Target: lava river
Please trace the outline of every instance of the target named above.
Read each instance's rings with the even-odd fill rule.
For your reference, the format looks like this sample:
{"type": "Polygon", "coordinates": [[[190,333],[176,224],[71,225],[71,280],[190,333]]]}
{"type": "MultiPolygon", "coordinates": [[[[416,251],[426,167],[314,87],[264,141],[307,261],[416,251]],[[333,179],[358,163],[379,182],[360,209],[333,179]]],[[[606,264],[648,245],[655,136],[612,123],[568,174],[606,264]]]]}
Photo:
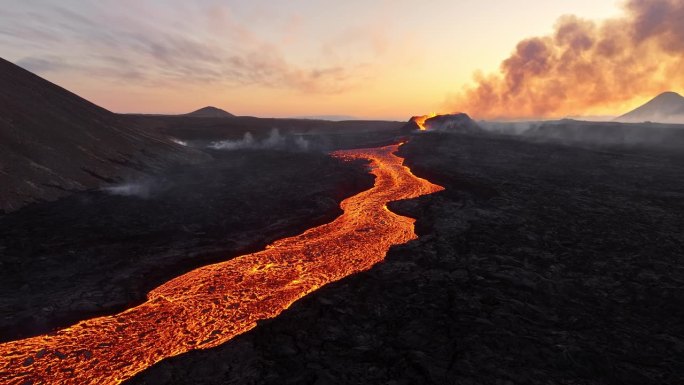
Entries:
{"type": "Polygon", "coordinates": [[[369,268],[383,259],[390,246],[403,243],[416,238],[413,219],[395,214],[388,210],[386,204],[391,201],[412,198],[442,190],[441,187],[413,175],[395,153],[398,145],[376,148],[339,151],[332,155],[345,159],[370,159],[375,186],[341,202],[343,214],[332,222],[311,229],[299,235],[274,242],[263,251],[238,257],[228,261],[202,267],[180,276],[152,290],[143,304],[114,315],[90,319],[50,334],[0,344],[0,384],[118,384],[163,359],[196,349],[205,349],[219,345],[255,327],[258,320],[275,317],[295,301],[325,284],[369,268]]]}

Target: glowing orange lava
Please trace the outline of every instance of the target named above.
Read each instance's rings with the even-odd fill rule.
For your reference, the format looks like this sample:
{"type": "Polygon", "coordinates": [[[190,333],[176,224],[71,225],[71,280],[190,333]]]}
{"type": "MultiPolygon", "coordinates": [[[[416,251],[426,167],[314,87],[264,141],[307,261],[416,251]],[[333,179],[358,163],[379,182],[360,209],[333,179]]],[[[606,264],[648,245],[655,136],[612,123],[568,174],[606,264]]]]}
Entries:
{"type": "Polygon", "coordinates": [[[428,114],[430,115],[416,116],[412,118],[414,122],[418,125],[420,130],[423,131],[427,130],[425,123],[428,119],[432,118],[438,115],[439,114],[433,113],[428,114]]]}
{"type": "Polygon", "coordinates": [[[340,151],[332,155],[346,159],[371,159],[372,172],[376,177],[375,186],[340,203],[344,213],[333,222],[313,228],[297,236],[276,241],[261,252],[246,255],[224,262],[199,268],[172,280],[151,291],[145,303],[115,315],[90,319],[50,334],[0,344],[0,383],[8,384],[118,384],[163,359],[193,350],[214,347],[256,326],[256,321],[276,316],[298,299],[328,283],[369,268],[383,259],[390,246],[403,243],[416,238],[413,219],[392,213],[385,205],[391,201],[412,198],[442,190],[442,188],[412,174],[393,153],[398,145],[378,148],[340,151]]]}

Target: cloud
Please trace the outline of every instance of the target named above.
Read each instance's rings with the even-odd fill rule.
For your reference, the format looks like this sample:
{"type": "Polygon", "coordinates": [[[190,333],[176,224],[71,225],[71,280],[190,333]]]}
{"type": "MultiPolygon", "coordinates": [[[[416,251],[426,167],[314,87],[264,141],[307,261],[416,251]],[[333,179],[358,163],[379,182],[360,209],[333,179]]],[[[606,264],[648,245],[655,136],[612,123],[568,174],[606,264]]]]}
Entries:
{"type": "Polygon", "coordinates": [[[16,62],[16,64],[32,72],[45,73],[55,71],[62,70],[68,67],[64,62],[64,61],[57,57],[46,56],[44,57],[32,57],[28,56],[16,62]]]}
{"type": "Polygon", "coordinates": [[[479,73],[475,75],[475,85],[449,99],[448,106],[482,119],[558,117],[569,115],[594,114],[623,108],[636,98],[650,97],[669,89],[684,89],[684,15],[684,0],[632,0],[627,3],[625,17],[598,23],[573,16],[565,16],[559,19],[552,35],[528,38],[519,43],[512,54],[500,64],[500,72],[486,75],[479,73]]]}
{"type": "MultiPolygon", "coordinates": [[[[236,19],[228,7],[217,4],[201,4],[183,11],[182,17],[165,15],[158,8],[150,9],[144,5],[131,3],[130,12],[115,11],[98,2],[81,4],[67,1],[58,5],[40,6],[30,1],[25,9],[0,17],[0,43],[7,43],[20,51],[22,45],[32,44],[31,55],[25,55],[15,62],[27,69],[41,73],[54,71],[73,72],[90,75],[114,82],[134,82],[147,86],[166,86],[210,83],[228,86],[254,85],[273,88],[293,89],[313,93],[338,93],[358,84],[367,69],[364,62],[348,63],[321,60],[311,63],[301,60],[292,61],[290,56],[275,43],[260,38],[244,23],[236,19]]],[[[296,17],[285,26],[289,40],[295,40],[298,30],[296,17]]]]}

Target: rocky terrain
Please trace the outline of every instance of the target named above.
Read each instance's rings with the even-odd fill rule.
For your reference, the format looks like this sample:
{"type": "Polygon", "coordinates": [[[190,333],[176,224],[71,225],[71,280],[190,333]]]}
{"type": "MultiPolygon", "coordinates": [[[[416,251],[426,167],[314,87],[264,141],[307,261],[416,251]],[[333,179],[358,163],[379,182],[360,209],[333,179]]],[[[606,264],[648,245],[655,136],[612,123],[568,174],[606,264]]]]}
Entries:
{"type": "Polygon", "coordinates": [[[298,302],[280,316],[219,347],[167,359],[130,380],[129,384],[274,384],[375,383],[398,384],[684,384],[684,366],[678,358],[684,353],[684,264],[678,259],[684,252],[684,154],[684,130],[679,125],[576,122],[568,120],[535,124],[516,137],[483,133],[465,114],[424,119],[429,132],[416,133],[417,123],[358,121],[349,122],[231,117],[209,108],[197,116],[114,115],[9,63],[0,60],[0,204],[0,266],[0,335],[3,341],[39,334],[92,316],[115,313],[141,302],[150,289],[193,268],[263,248],[266,244],[335,218],[340,200],[373,185],[363,163],[342,163],[323,154],[325,150],[387,144],[400,134],[413,136],[400,150],[413,172],[447,188],[442,193],[389,205],[392,210],[417,218],[418,240],[392,249],[384,262],[368,271],[326,286],[298,302]],[[206,147],[222,141],[239,141],[216,152],[206,147]]]}
{"type": "Polygon", "coordinates": [[[125,116],[131,126],[138,127],[143,130],[152,130],[165,136],[181,140],[193,146],[201,147],[216,141],[241,139],[245,133],[249,133],[256,139],[267,137],[273,130],[277,130],[281,135],[296,136],[300,137],[311,144],[310,148],[321,151],[362,146],[367,147],[391,143],[400,132],[404,124],[403,122],[383,121],[334,121],[307,119],[287,119],[244,117],[202,117],[146,115],[129,115],[125,116]]]}
{"type": "Polygon", "coordinates": [[[183,167],[174,171],[132,180],[97,191],[77,193],[53,202],[38,203],[0,217],[0,292],[7,294],[0,297],[0,340],[9,340],[41,333],[101,314],[111,314],[143,301],[147,292],[158,285],[194,268],[260,249],[273,240],[296,234],[312,226],[332,220],[340,213],[339,201],[373,185],[373,178],[366,173],[364,164],[344,163],[319,152],[296,152],[271,150],[210,151],[214,161],[183,167]]]}
{"type": "Polygon", "coordinates": [[[166,360],[131,380],[127,384],[372,384],[675,384],[684,382],[684,365],[679,358],[684,352],[684,273],[682,233],[684,226],[684,156],[675,152],[608,147],[591,149],[525,141],[518,138],[482,135],[421,133],[399,150],[416,173],[446,187],[446,192],[390,205],[391,209],[416,217],[419,240],[391,249],[386,261],[370,270],[329,285],[302,299],[277,318],[260,323],[259,327],[215,349],[194,352],[166,360]]]}
{"type": "Polygon", "coordinates": [[[437,131],[469,133],[478,133],[481,129],[466,113],[459,113],[457,114],[450,114],[438,115],[428,119],[426,119],[424,124],[427,130],[432,131],[437,131]]]}
{"type": "Polygon", "coordinates": [[[111,182],[180,164],[196,163],[209,159],[205,154],[173,143],[163,136],[149,130],[134,128],[121,116],[110,112],[87,101],[7,61],[0,59],[0,212],[17,210],[29,203],[54,199],[111,182]]]}
{"type": "MultiPolygon", "coordinates": [[[[593,122],[565,119],[557,121],[530,122],[527,129],[519,133],[530,139],[542,141],[548,141],[589,146],[616,146],[638,148],[669,148],[671,152],[684,148],[684,125],[680,124],[642,123],[593,122]]],[[[492,125],[501,132],[513,134],[515,129],[511,124],[500,123],[492,125]]]]}
{"type": "Polygon", "coordinates": [[[339,214],[339,201],[372,185],[372,178],[361,164],[343,164],[325,155],[324,150],[383,144],[393,141],[402,123],[396,122],[334,122],[298,119],[268,119],[237,117],[214,107],[206,107],[189,114],[172,116],[113,114],[15,65],[0,59],[0,260],[0,290],[11,295],[0,296],[0,342],[42,333],[89,317],[121,311],[143,300],[148,290],[191,269],[259,249],[270,242],[330,220],[339,214]],[[245,138],[247,134],[260,145],[241,145],[224,152],[207,148],[213,142],[245,138]],[[264,141],[276,134],[277,146],[264,141]]]}

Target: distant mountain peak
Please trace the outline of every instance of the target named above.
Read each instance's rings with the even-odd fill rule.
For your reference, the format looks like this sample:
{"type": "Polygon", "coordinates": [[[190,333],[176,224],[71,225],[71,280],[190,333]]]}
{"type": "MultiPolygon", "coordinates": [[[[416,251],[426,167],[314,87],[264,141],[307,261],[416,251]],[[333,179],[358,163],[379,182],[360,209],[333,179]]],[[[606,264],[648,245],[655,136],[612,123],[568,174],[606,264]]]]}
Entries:
{"type": "Polygon", "coordinates": [[[673,91],[667,91],[663,92],[654,98],[654,99],[663,98],[669,98],[673,97],[675,98],[684,99],[684,97],[678,93],[673,91]]]}
{"type": "Polygon", "coordinates": [[[646,103],[639,107],[615,119],[615,121],[624,122],[631,122],[638,123],[648,121],[666,123],[684,123],[684,97],[676,92],[668,91],[660,94],[646,103]]]}
{"type": "Polygon", "coordinates": [[[186,116],[197,117],[234,117],[234,115],[222,109],[212,106],[207,106],[186,114],[186,116]]]}
{"type": "Polygon", "coordinates": [[[667,91],[661,93],[654,98],[650,100],[647,104],[652,103],[684,103],[684,97],[678,93],[673,91],[667,91]]]}

